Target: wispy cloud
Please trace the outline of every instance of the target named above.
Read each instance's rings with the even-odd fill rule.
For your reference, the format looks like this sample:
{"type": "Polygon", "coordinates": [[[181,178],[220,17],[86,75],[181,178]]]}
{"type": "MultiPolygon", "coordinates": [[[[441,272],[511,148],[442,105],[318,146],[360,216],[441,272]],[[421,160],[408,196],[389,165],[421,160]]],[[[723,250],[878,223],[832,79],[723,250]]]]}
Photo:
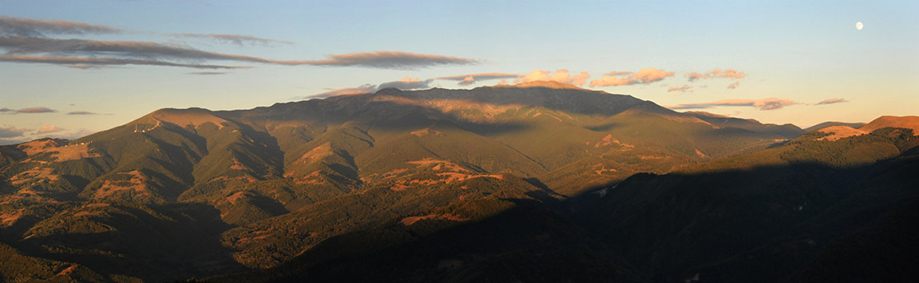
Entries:
{"type": "MultiPolygon", "coordinates": [[[[412,53],[399,51],[379,51],[329,55],[325,59],[313,60],[279,60],[243,55],[218,53],[195,49],[190,46],[143,41],[105,41],[85,39],[58,39],[45,37],[46,34],[90,34],[119,33],[123,30],[106,26],[75,22],[38,20],[6,17],[0,17],[0,49],[6,50],[6,54],[0,56],[0,61],[7,62],[58,64],[71,66],[75,68],[86,69],[91,65],[145,65],[202,68],[240,68],[236,66],[228,66],[209,64],[196,64],[184,62],[174,62],[175,60],[197,62],[205,60],[221,60],[253,63],[287,65],[346,66],[389,69],[411,69],[424,68],[442,65],[459,65],[478,64],[478,60],[467,58],[440,55],[412,53]]],[[[291,42],[269,39],[246,35],[184,33],[186,34],[170,34],[177,37],[202,38],[237,44],[293,44],[291,42]]]]}
{"type": "Polygon", "coordinates": [[[627,76],[633,74],[634,74],[634,72],[626,71],[612,71],[614,72],[605,73],[604,76],[627,76]]]}
{"type": "MultiPolygon", "coordinates": [[[[39,113],[53,113],[57,111],[46,107],[31,107],[29,108],[25,108],[17,110],[14,110],[11,112],[16,113],[32,114],[39,113]]],[[[2,111],[5,112],[10,112],[7,108],[3,108],[8,111],[2,111]]]]}
{"type": "Polygon", "coordinates": [[[98,115],[100,114],[92,112],[86,111],[74,111],[72,112],[68,112],[67,115],[98,115]]]}
{"type": "Polygon", "coordinates": [[[359,94],[374,93],[382,89],[389,88],[394,88],[402,90],[410,90],[430,88],[430,83],[434,80],[423,80],[407,77],[396,81],[382,83],[378,85],[366,84],[357,87],[334,89],[326,92],[306,97],[309,98],[326,98],[334,96],[359,94]]]}
{"type": "Polygon", "coordinates": [[[252,68],[247,66],[202,65],[198,64],[185,64],[151,60],[129,59],[101,58],[62,57],[23,56],[18,56],[0,55],[0,62],[36,63],[68,65],[77,64],[102,65],[143,65],[158,66],[181,67],[205,69],[229,69],[252,68]]]}
{"type": "Polygon", "coordinates": [[[310,96],[307,96],[307,98],[329,98],[327,97],[346,95],[364,94],[376,92],[378,89],[376,85],[369,84],[365,84],[357,87],[345,88],[333,89],[325,92],[310,96]]]}
{"type": "Polygon", "coordinates": [[[113,66],[95,65],[62,65],[65,67],[69,68],[85,70],[98,69],[113,68],[113,66]]]}
{"type": "Polygon", "coordinates": [[[674,72],[668,72],[664,70],[653,68],[645,68],[636,73],[622,72],[615,72],[609,73],[600,79],[591,81],[590,85],[591,87],[614,86],[640,84],[648,84],[662,80],[668,77],[674,76],[674,72]]]}
{"type": "Polygon", "coordinates": [[[530,73],[515,80],[515,83],[523,82],[544,81],[554,81],[579,86],[583,86],[590,77],[589,72],[582,72],[576,75],[570,75],[568,69],[559,69],[554,72],[543,70],[535,70],[530,73]]]}
{"type": "Polygon", "coordinates": [[[683,85],[685,86],[677,87],[672,87],[668,89],[668,92],[680,91],[681,92],[688,92],[686,91],[692,92],[692,89],[693,87],[689,85],[683,85]]]}
{"type": "Polygon", "coordinates": [[[225,72],[191,72],[187,74],[198,75],[217,75],[228,74],[225,72]]]}
{"type": "Polygon", "coordinates": [[[794,105],[798,103],[788,99],[772,98],[767,98],[763,99],[735,99],[723,100],[712,102],[702,103],[682,104],[674,106],[668,106],[667,108],[676,110],[693,109],[704,109],[718,106],[739,107],[754,107],[760,110],[776,110],[788,106],[794,105]]]}
{"type": "Polygon", "coordinates": [[[293,61],[269,61],[273,63],[288,65],[306,65],[329,66],[353,66],[377,68],[392,69],[413,69],[421,67],[429,67],[439,65],[461,65],[476,64],[480,62],[474,59],[437,55],[412,53],[396,51],[377,51],[373,52],[368,52],[332,55],[323,60],[293,61]]]}
{"type": "Polygon", "coordinates": [[[735,82],[728,85],[727,88],[728,89],[737,89],[735,88],[739,87],[740,82],[739,81],[735,81],[735,82]]]}
{"type": "Polygon", "coordinates": [[[834,98],[830,99],[824,100],[816,104],[817,105],[825,105],[832,104],[849,102],[848,100],[840,98],[834,98]]]}
{"type": "Polygon", "coordinates": [[[58,39],[23,37],[0,37],[0,47],[10,49],[7,54],[30,54],[43,53],[85,55],[113,55],[137,58],[158,58],[181,59],[214,60],[225,60],[270,63],[272,60],[249,56],[226,54],[198,50],[190,47],[151,42],[129,41],[104,41],[80,39],[58,39]]]}
{"type": "Polygon", "coordinates": [[[246,35],[222,34],[205,34],[185,33],[180,34],[169,34],[172,36],[178,37],[207,39],[216,41],[222,43],[226,43],[240,45],[262,45],[285,44],[292,45],[294,42],[269,39],[246,35]]]}
{"type": "MultiPolygon", "coordinates": [[[[123,41],[104,41],[77,39],[57,39],[22,37],[0,37],[0,48],[9,49],[6,61],[12,61],[19,56],[10,56],[21,54],[64,54],[81,56],[98,56],[96,55],[142,58],[139,62],[157,62],[164,66],[172,66],[189,67],[214,65],[204,65],[173,63],[151,60],[155,59],[190,60],[223,60],[243,62],[286,65],[351,66],[390,69],[412,69],[442,65],[456,65],[477,64],[478,60],[448,56],[391,51],[382,51],[331,55],[325,60],[274,60],[251,56],[228,54],[204,51],[185,46],[171,45],[153,42],[123,41]]],[[[58,61],[73,61],[67,64],[79,64],[81,59],[89,61],[114,60],[127,60],[116,58],[50,57],[29,57],[32,58],[54,58],[58,61]]],[[[37,59],[17,61],[21,62],[42,62],[37,59]]],[[[48,63],[56,61],[48,59],[43,62],[48,63]]]]}
{"type": "Polygon", "coordinates": [[[53,20],[43,20],[0,16],[0,35],[35,37],[42,37],[48,34],[65,34],[72,35],[95,34],[104,34],[119,33],[123,30],[103,25],[93,25],[85,23],[53,20]]]}
{"type": "Polygon", "coordinates": [[[479,74],[473,74],[453,76],[442,77],[434,78],[441,80],[448,80],[459,81],[458,85],[462,86],[466,86],[471,85],[480,80],[501,79],[507,79],[516,78],[520,76],[519,74],[501,73],[481,73],[479,74]]]}
{"type": "Polygon", "coordinates": [[[732,69],[728,69],[722,70],[718,69],[714,69],[714,70],[704,73],[693,72],[686,75],[690,81],[694,81],[700,79],[726,78],[735,79],[740,79],[745,78],[746,74],[732,69]]]}
{"type": "Polygon", "coordinates": [[[36,134],[45,134],[59,132],[64,130],[66,130],[53,125],[42,125],[42,127],[40,128],[36,134]]]}

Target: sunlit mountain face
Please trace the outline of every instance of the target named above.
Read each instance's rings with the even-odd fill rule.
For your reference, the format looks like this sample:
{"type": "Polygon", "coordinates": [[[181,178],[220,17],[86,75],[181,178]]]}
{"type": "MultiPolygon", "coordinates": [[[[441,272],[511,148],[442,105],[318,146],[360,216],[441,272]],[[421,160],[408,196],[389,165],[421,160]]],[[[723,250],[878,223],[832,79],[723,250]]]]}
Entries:
{"type": "Polygon", "coordinates": [[[795,275],[835,240],[859,233],[913,196],[913,175],[908,174],[918,140],[914,135],[916,117],[882,117],[861,127],[835,125],[806,132],[792,125],[775,125],[699,112],[679,113],[633,97],[546,83],[465,90],[402,91],[395,89],[232,111],[213,111],[199,108],[158,110],[124,125],[74,140],[46,139],[2,147],[4,250],[18,262],[12,276],[60,276],[76,280],[135,280],[156,281],[218,276],[214,280],[303,280],[329,277],[349,281],[379,276],[398,282],[407,271],[421,281],[506,279],[540,269],[546,277],[523,277],[536,280],[564,278],[669,281],[692,269],[728,280],[750,276],[758,269],[735,269],[746,262],[728,259],[748,254],[784,263],[767,282],[795,275]],[[867,218],[811,236],[813,225],[830,225],[854,217],[867,218]],[[324,268],[346,259],[358,260],[363,267],[353,270],[324,268]],[[495,264],[515,267],[509,275],[491,270],[495,264]],[[769,250],[777,241],[802,247],[769,250]],[[878,194],[870,201],[855,201],[866,194],[878,194]],[[386,269],[387,263],[399,263],[400,268],[386,269]],[[560,265],[565,269],[543,269],[560,265]]]}
{"type": "Polygon", "coordinates": [[[918,278],[919,156],[919,56],[919,2],[785,3],[747,1],[739,3],[599,2],[590,3],[321,1],[236,3],[209,1],[104,1],[52,2],[11,0],[0,6],[0,282],[827,282],[911,282],[918,278]]]}

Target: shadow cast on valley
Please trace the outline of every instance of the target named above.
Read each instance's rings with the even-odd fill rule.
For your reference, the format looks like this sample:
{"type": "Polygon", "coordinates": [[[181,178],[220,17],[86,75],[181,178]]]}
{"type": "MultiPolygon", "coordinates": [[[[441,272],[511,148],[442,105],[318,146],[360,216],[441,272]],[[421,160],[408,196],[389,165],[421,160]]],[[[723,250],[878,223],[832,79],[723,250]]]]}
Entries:
{"type": "Polygon", "coordinates": [[[408,225],[395,219],[374,228],[332,237],[277,268],[209,279],[216,282],[297,282],[301,281],[346,282],[370,281],[379,282],[670,282],[702,278],[710,282],[772,282],[786,280],[822,281],[820,275],[834,272],[870,274],[884,272],[885,279],[913,275],[907,270],[892,271],[882,268],[887,263],[899,266],[919,263],[912,255],[919,250],[888,243],[913,243],[919,225],[898,226],[884,223],[901,223],[917,214],[919,179],[914,174],[919,168],[919,161],[913,156],[860,167],[837,168],[811,163],[694,174],[638,174],[616,185],[603,186],[604,196],[595,191],[557,202],[545,194],[533,195],[534,199],[515,199],[513,208],[477,221],[456,222],[443,219],[426,219],[408,225]],[[873,270],[859,270],[861,251],[876,256],[873,270]],[[876,245],[874,239],[887,239],[876,245]]]}

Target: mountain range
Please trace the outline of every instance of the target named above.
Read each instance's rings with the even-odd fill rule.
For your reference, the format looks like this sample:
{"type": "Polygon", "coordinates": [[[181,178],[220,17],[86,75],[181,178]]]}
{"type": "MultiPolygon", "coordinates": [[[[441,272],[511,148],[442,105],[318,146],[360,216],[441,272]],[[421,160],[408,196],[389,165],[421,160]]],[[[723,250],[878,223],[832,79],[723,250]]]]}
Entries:
{"type": "Polygon", "coordinates": [[[32,280],[118,282],[193,280],[230,281],[401,281],[668,282],[805,281],[904,278],[914,262],[916,201],[919,117],[881,117],[865,125],[830,122],[805,130],[790,124],[777,125],[701,112],[677,112],[635,97],[588,90],[553,82],[535,82],[511,86],[483,87],[467,90],[432,89],[416,91],[383,89],[376,92],[278,104],[246,110],[161,109],[126,124],[75,140],[45,139],[0,147],[0,246],[2,280],[13,282],[32,280]]]}

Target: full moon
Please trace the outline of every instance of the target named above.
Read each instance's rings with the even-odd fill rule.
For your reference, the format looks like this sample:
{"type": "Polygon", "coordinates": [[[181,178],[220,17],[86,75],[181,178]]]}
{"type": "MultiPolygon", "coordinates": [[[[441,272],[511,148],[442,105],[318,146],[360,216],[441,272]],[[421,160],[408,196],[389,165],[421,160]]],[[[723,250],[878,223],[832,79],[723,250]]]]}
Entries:
{"type": "Polygon", "coordinates": [[[860,22],[856,22],[855,26],[857,30],[862,30],[864,26],[862,22],[858,21],[860,22]]]}

